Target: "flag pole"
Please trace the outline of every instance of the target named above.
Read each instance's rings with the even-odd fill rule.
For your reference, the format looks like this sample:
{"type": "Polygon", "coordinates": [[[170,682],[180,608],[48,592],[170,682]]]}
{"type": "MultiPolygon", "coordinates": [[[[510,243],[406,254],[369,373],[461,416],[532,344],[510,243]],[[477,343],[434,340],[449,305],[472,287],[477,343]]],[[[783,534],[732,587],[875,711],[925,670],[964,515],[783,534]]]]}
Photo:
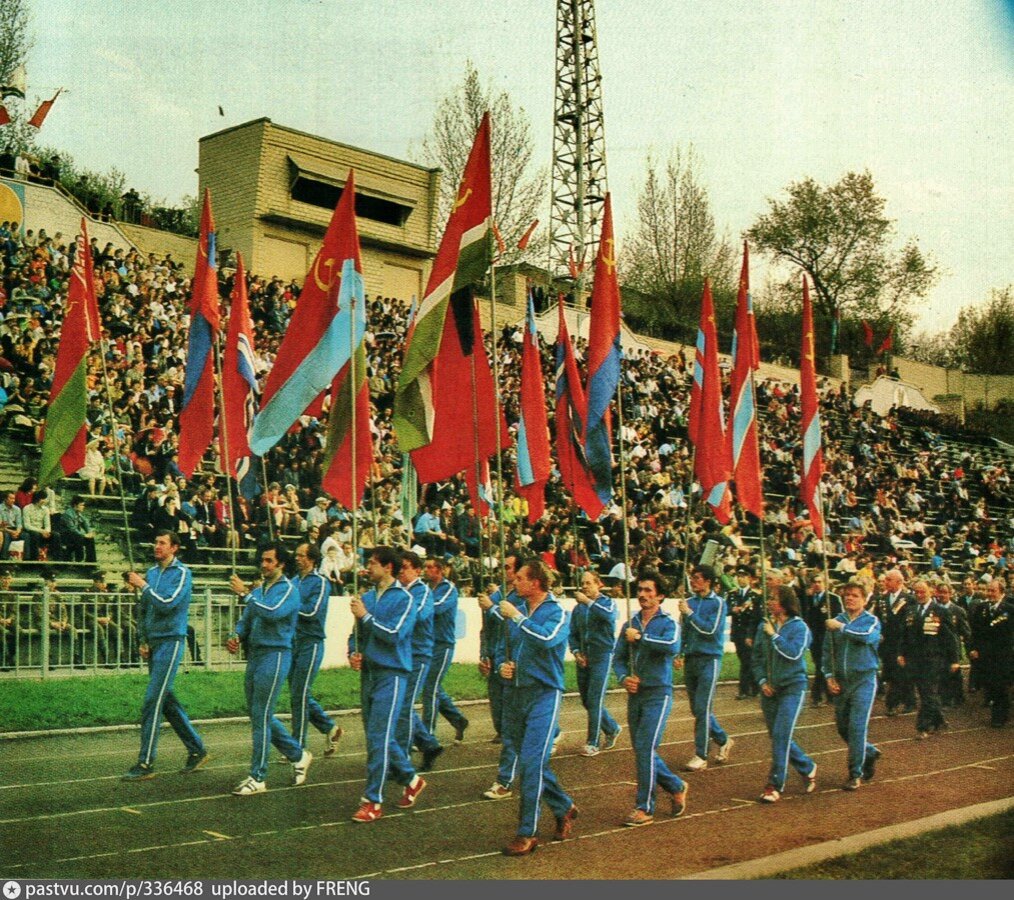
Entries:
{"type": "MultiPolygon", "coordinates": [[[[629,529],[627,511],[626,476],[626,454],[624,432],[623,381],[622,362],[623,356],[621,351],[620,358],[621,365],[619,379],[617,383],[617,404],[619,439],[620,473],[620,486],[622,513],[622,529],[624,545],[623,552],[623,563],[624,569],[623,586],[626,618],[629,622],[631,615],[629,548],[629,529]]],[[[630,671],[634,675],[634,654],[633,645],[628,643],[629,665],[630,671]]]]}
{"type": "MultiPolygon", "coordinates": [[[[273,515],[272,509],[265,504],[267,518],[269,537],[270,542],[274,542],[275,538],[273,515]]],[[[266,456],[261,456],[261,463],[262,483],[266,499],[269,487],[266,464],[266,456]]]]}
{"type": "MultiPolygon", "coordinates": [[[[106,342],[102,337],[100,320],[100,331],[98,339],[105,389],[106,402],[110,418],[115,460],[114,472],[115,471],[124,522],[128,562],[131,572],[134,568],[134,560],[130,524],[125,495],[120,459],[120,445],[112,399],[110,378],[106,361],[106,342]]],[[[84,252],[90,252],[89,248],[85,247],[84,252]]]]}
{"type": "MultiPolygon", "coordinates": [[[[497,495],[497,508],[501,579],[501,583],[506,587],[505,561],[506,555],[506,546],[504,524],[504,490],[502,458],[501,411],[499,396],[499,369],[497,331],[495,263],[491,251],[490,278],[490,318],[491,350],[493,374],[493,387],[496,451],[496,465],[498,486],[497,495]]],[[[491,229],[486,240],[492,241],[491,229]]]]}
{"type": "MultiPolygon", "coordinates": [[[[352,531],[354,556],[353,577],[353,590],[355,598],[359,596],[359,533],[356,497],[358,481],[357,476],[358,460],[357,419],[356,360],[358,349],[355,344],[356,303],[358,299],[354,290],[350,292],[350,348],[348,381],[350,389],[350,412],[351,472],[350,511],[352,519],[352,531]]],[[[358,629],[356,629],[355,646],[358,653],[358,629]]],[[[377,536],[375,532],[374,537],[375,547],[377,536]]],[[[333,397],[332,402],[336,402],[338,398],[333,397]]],[[[334,448],[336,453],[339,448],[334,448]]]]}
{"type": "Polygon", "coordinates": [[[697,451],[696,443],[692,441],[693,446],[688,477],[688,488],[685,498],[687,509],[684,531],[684,555],[681,579],[681,591],[688,596],[689,577],[688,573],[690,550],[690,530],[692,521],[694,472],[695,468],[697,451]]]}
{"type": "Polygon", "coordinates": [[[237,554],[238,532],[236,532],[236,541],[233,540],[233,527],[235,523],[235,507],[233,499],[232,480],[231,474],[232,470],[229,449],[228,432],[223,379],[223,368],[221,346],[222,337],[220,329],[215,341],[215,360],[216,376],[218,384],[219,412],[221,427],[222,462],[224,466],[224,470],[228,508],[228,517],[226,537],[229,543],[233,574],[236,574],[237,564],[237,554]]]}

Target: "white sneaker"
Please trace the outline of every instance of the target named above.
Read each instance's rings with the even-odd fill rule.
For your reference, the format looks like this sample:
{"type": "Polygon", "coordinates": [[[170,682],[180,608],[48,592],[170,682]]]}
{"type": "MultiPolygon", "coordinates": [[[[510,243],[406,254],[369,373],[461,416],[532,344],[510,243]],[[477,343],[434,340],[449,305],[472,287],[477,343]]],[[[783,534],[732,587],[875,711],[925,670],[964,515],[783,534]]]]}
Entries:
{"type": "Polygon", "coordinates": [[[723,763],[728,760],[734,745],[733,739],[730,736],[725,743],[719,747],[716,757],[716,762],[723,763]]]}
{"type": "Polygon", "coordinates": [[[550,751],[550,757],[554,757],[557,753],[559,740],[559,734],[553,740],[552,745],[550,751]]]}
{"type": "Polygon", "coordinates": [[[326,758],[333,757],[337,752],[339,743],[343,735],[343,729],[339,726],[335,725],[325,737],[325,749],[323,755],[326,758]]]}
{"type": "Polygon", "coordinates": [[[816,763],[808,775],[803,776],[805,787],[805,793],[812,793],[816,791],[817,787],[816,774],[817,776],[817,766],[816,763]]]}
{"type": "Polygon", "coordinates": [[[498,782],[494,782],[492,786],[481,795],[486,799],[493,800],[500,800],[509,798],[513,795],[510,788],[504,786],[498,782]]]}
{"type": "Polygon", "coordinates": [[[698,771],[706,769],[708,764],[707,760],[703,759],[699,756],[695,755],[683,766],[683,771],[698,771]]]}
{"type": "Polygon", "coordinates": [[[623,729],[623,726],[618,726],[618,730],[612,734],[604,734],[604,740],[601,750],[610,750],[614,748],[623,729]]]}
{"type": "Polygon", "coordinates": [[[262,781],[258,781],[249,776],[234,788],[232,794],[238,796],[246,796],[266,792],[266,783],[262,781]]]}
{"type": "Polygon", "coordinates": [[[306,780],[308,769],[313,759],[312,753],[304,749],[302,756],[297,762],[293,763],[293,785],[296,786],[302,785],[306,780]]]}
{"type": "Polygon", "coordinates": [[[600,752],[599,748],[591,744],[587,744],[579,751],[579,755],[586,757],[593,757],[599,754],[600,752]]]}

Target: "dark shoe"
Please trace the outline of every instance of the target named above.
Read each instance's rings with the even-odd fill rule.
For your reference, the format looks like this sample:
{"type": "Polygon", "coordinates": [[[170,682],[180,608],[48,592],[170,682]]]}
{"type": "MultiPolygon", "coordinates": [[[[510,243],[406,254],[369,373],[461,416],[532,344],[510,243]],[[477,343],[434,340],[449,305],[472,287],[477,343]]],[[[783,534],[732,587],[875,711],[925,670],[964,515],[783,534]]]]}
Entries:
{"type": "Polygon", "coordinates": [[[427,772],[432,770],[434,762],[444,751],[443,746],[438,746],[432,749],[423,749],[422,753],[423,757],[420,765],[417,771],[427,772]]]}
{"type": "Polygon", "coordinates": [[[888,707],[886,710],[886,717],[897,717],[898,713],[895,707],[888,707]]]}
{"type": "Polygon", "coordinates": [[[553,839],[555,841],[563,841],[567,839],[571,836],[574,826],[574,822],[578,816],[579,812],[576,806],[572,805],[568,811],[561,817],[556,817],[556,829],[553,839]]]}
{"type": "Polygon", "coordinates": [[[502,849],[503,855],[514,857],[527,855],[535,851],[539,842],[537,837],[518,836],[502,849]]]}
{"type": "Polygon", "coordinates": [[[121,779],[123,781],[135,781],[148,780],[154,778],[155,774],[153,768],[149,765],[138,763],[129,770],[121,779]]]}
{"type": "Polygon", "coordinates": [[[685,785],[683,791],[670,794],[671,802],[671,813],[674,818],[682,816],[686,809],[687,797],[689,785],[685,785]]]}
{"type": "Polygon", "coordinates": [[[904,706],[903,711],[905,713],[911,713],[916,711],[916,706],[913,704],[908,704],[904,706]]]}
{"type": "Polygon", "coordinates": [[[749,694],[743,693],[739,693],[735,696],[735,700],[740,701],[745,700],[749,698],[749,694]]]}
{"type": "Polygon", "coordinates": [[[865,759],[862,770],[862,777],[864,781],[869,781],[873,779],[875,775],[875,769],[877,761],[881,758],[882,752],[878,750],[865,759]]]}
{"type": "Polygon", "coordinates": [[[210,760],[210,756],[205,748],[198,752],[190,753],[184,766],[180,771],[183,774],[190,774],[202,767],[210,760]]]}
{"type": "Polygon", "coordinates": [[[842,790],[847,791],[855,791],[859,789],[861,785],[861,782],[859,778],[850,778],[842,785],[842,790]]]}
{"type": "Polygon", "coordinates": [[[459,723],[455,728],[455,743],[461,743],[463,742],[465,730],[469,727],[469,721],[463,717],[459,723]]]}

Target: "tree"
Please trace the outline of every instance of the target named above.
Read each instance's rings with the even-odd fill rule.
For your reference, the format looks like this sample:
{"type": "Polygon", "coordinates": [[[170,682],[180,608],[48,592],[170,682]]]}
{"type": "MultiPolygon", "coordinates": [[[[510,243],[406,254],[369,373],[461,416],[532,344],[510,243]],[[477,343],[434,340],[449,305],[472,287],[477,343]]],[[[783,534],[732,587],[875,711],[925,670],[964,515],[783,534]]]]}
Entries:
{"type": "Polygon", "coordinates": [[[432,129],[422,142],[422,161],[442,169],[441,187],[438,202],[438,220],[442,225],[449,217],[467,158],[483,115],[488,110],[491,114],[491,151],[493,216],[507,248],[499,263],[513,263],[525,260],[535,261],[544,256],[548,235],[544,229],[536,232],[524,252],[516,247],[545,202],[547,174],[545,168],[533,171],[532,163],[534,148],[529,117],[522,107],[516,107],[506,90],[495,94],[491,85],[483,86],[474,64],[468,60],[463,81],[439,103],[434,117],[432,129]]]}
{"type": "Polygon", "coordinates": [[[621,275],[625,289],[633,289],[625,307],[628,318],[653,335],[693,341],[705,275],[710,276],[719,318],[727,317],[735,296],[737,251],[725,235],[718,235],[707,189],[702,183],[698,158],[690,145],[685,152],[678,147],[661,169],[650,155],[646,161],[647,173],[638,201],[636,227],[626,243],[621,258],[621,275]]]}
{"type": "MultiPolygon", "coordinates": [[[[0,84],[10,84],[12,77],[18,68],[24,65],[32,43],[27,0],[3,0],[0,4],[0,84]]],[[[23,114],[8,98],[4,103],[10,113],[12,121],[0,129],[0,155],[19,153],[31,145],[34,135],[23,114]]]]}
{"type": "MultiPolygon", "coordinates": [[[[786,201],[769,199],[769,211],[759,217],[746,233],[747,239],[759,250],[800,267],[810,276],[814,290],[814,305],[828,323],[862,317],[893,322],[897,335],[911,324],[910,305],[928,292],[938,279],[938,269],[932,258],[923,254],[914,239],[895,249],[895,222],[885,217],[886,199],[877,194],[871,173],[847,173],[838,183],[825,187],[810,178],[788,185],[786,201]]],[[[799,296],[799,275],[791,275],[785,288],[799,296]]]]}
{"type": "Polygon", "coordinates": [[[957,362],[968,371],[985,374],[1014,374],[1014,285],[1008,285],[1002,289],[993,289],[986,304],[979,306],[967,306],[960,310],[957,321],[950,331],[951,342],[954,347],[957,362]]]}

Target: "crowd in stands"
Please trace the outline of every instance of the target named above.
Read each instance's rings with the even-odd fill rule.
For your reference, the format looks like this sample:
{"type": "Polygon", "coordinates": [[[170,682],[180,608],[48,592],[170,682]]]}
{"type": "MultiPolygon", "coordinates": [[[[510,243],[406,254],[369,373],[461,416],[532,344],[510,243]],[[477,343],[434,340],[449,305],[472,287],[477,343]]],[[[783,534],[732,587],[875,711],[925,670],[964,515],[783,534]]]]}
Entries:
{"type": "MultiPolygon", "coordinates": [[[[271,534],[306,535],[324,550],[325,568],[336,584],[347,578],[355,565],[351,516],[320,491],[325,423],[307,417],[267,455],[255,489],[230,496],[209,455],[206,468],[188,482],[177,467],[179,411],[185,370],[190,274],[169,255],[145,254],[90,242],[106,350],[89,355],[88,449],[79,490],[90,495],[128,491],[132,527],[147,540],[160,527],[182,533],[185,558],[205,547],[254,546],[271,534]]],[[[958,460],[944,451],[947,425],[929,414],[896,409],[885,418],[854,406],[846,389],[825,385],[821,393],[825,465],[822,493],[830,528],[825,542],[817,538],[799,501],[800,403],[797,384],[762,379],[757,388],[767,506],[764,534],[768,562],[786,569],[821,566],[824,555],[840,580],[898,565],[912,575],[929,571],[958,582],[965,573],[1005,576],[1014,544],[1009,472],[1004,462],[971,448],[958,460]]],[[[505,496],[503,522],[508,546],[518,540],[572,585],[589,564],[608,575],[628,555],[633,572],[650,565],[672,575],[713,541],[726,572],[758,560],[759,522],[740,514],[724,527],[702,511],[686,429],[691,379],[683,356],[636,350],[624,364],[627,522],[617,498],[594,524],[576,514],[558,479],[550,479],[544,519],[529,528],[525,503],[511,492],[513,452],[503,453],[505,496]],[[687,528],[687,501],[695,505],[687,528]]],[[[361,553],[377,545],[414,545],[448,556],[464,579],[479,565],[495,571],[499,524],[483,524],[472,514],[463,481],[425,486],[419,498],[402,497],[402,459],[391,424],[394,391],[409,312],[405,301],[377,296],[370,301],[366,343],[376,451],[371,483],[357,525],[361,553]],[[404,508],[419,499],[419,514],[408,520],[404,508]]],[[[3,222],[0,233],[0,423],[38,439],[51,379],[75,241],[65,235],[21,230],[19,223],[3,222]]],[[[36,558],[52,537],[52,517],[71,521],[72,537],[58,542],[66,559],[89,558],[95,548],[86,507],[71,503],[67,516],[59,496],[26,483],[16,495],[28,558],[36,558]]],[[[298,283],[252,275],[248,284],[261,378],[269,370],[300,292],[298,283]]],[[[496,343],[506,417],[512,432],[517,428],[522,326],[508,322],[496,343]]],[[[218,268],[223,309],[227,306],[236,270],[224,264],[218,268]]],[[[547,396],[552,396],[553,348],[542,343],[547,396]]],[[[16,516],[5,503],[4,555],[17,530],[16,516]]],[[[584,341],[576,339],[577,357],[583,357],[584,341]]]]}

